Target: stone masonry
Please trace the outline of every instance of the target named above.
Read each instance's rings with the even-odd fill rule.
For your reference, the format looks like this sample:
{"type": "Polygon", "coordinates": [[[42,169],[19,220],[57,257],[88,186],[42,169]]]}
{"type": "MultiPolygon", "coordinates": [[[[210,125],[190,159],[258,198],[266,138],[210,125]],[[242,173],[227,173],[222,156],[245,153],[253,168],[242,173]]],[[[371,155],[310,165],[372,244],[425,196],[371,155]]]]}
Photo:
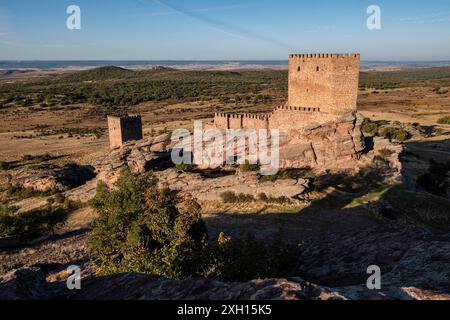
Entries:
{"type": "Polygon", "coordinates": [[[122,147],[124,143],[135,140],[135,141],[143,139],[142,130],[142,123],[140,115],[129,115],[120,117],[108,116],[108,126],[109,132],[110,148],[114,149],[122,147]]]}

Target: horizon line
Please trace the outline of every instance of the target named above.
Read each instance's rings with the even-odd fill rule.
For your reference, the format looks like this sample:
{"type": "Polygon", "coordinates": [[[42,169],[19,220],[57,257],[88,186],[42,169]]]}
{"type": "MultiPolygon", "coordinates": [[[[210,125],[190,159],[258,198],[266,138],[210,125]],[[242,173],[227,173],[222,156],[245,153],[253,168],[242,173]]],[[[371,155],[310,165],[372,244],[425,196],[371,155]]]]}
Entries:
{"type": "MultiPolygon", "coordinates": [[[[176,62],[216,62],[221,61],[244,62],[259,62],[257,61],[265,62],[269,61],[284,62],[288,62],[288,59],[204,59],[206,60],[200,59],[0,59],[0,62],[106,62],[151,62],[155,61],[176,62]]],[[[411,59],[362,59],[361,62],[450,62],[450,57],[445,59],[417,59],[419,60],[411,59]]]]}

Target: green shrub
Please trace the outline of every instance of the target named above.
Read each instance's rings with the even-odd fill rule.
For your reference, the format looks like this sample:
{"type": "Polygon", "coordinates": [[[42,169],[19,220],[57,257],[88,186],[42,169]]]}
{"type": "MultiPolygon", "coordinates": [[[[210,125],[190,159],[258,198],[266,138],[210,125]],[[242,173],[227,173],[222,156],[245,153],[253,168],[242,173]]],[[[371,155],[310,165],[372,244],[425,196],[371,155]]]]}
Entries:
{"type": "Polygon", "coordinates": [[[410,134],[405,130],[401,128],[397,127],[388,127],[383,130],[383,137],[387,138],[391,140],[396,140],[402,142],[410,138],[410,134]]]}
{"type": "Polygon", "coordinates": [[[71,210],[71,211],[79,209],[84,207],[88,205],[87,204],[82,202],[79,200],[76,201],[66,198],[63,203],[63,207],[67,209],[67,210],[71,210]]]}
{"type": "Polygon", "coordinates": [[[60,193],[56,193],[58,194],[55,194],[54,198],[55,202],[59,204],[63,204],[64,203],[66,199],[64,195],[65,194],[60,193]]]}
{"type": "Polygon", "coordinates": [[[254,197],[254,196],[248,194],[240,193],[237,196],[237,202],[242,203],[251,202],[255,200],[254,197]]]}
{"type": "Polygon", "coordinates": [[[430,162],[429,172],[426,173],[418,177],[417,184],[428,192],[440,196],[447,196],[447,191],[450,186],[447,180],[447,174],[450,170],[450,161],[446,163],[439,163],[432,160],[430,162]]]}
{"type": "Polygon", "coordinates": [[[16,210],[17,212],[17,208],[10,207],[2,205],[0,205],[0,236],[5,236],[10,235],[14,233],[16,229],[16,225],[14,215],[13,215],[16,210]]]}
{"type": "Polygon", "coordinates": [[[28,170],[29,169],[33,171],[39,171],[47,169],[49,167],[46,165],[42,165],[38,164],[40,165],[32,165],[28,166],[28,170]]]}
{"type": "Polygon", "coordinates": [[[252,195],[241,193],[240,193],[236,195],[233,191],[227,191],[220,194],[220,195],[224,203],[245,203],[254,201],[255,199],[252,195]]]}
{"type": "Polygon", "coordinates": [[[188,164],[182,163],[178,164],[175,165],[177,166],[175,166],[177,170],[182,172],[186,172],[192,169],[192,166],[188,164]]]}
{"type": "Polygon", "coordinates": [[[300,169],[284,168],[280,168],[277,173],[272,175],[262,175],[259,177],[259,181],[262,182],[273,182],[277,180],[294,179],[299,179],[299,178],[304,176],[307,169],[300,169]]]}
{"type": "Polygon", "coordinates": [[[25,155],[22,157],[22,161],[30,161],[43,162],[48,161],[53,159],[53,158],[50,154],[46,153],[45,154],[37,155],[28,155],[30,154],[25,155]]]}
{"type": "Polygon", "coordinates": [[[46,208],[48,209],[36,210],[18,214],[14,214],[10,208],[6,211],[0,212],[0,236],[13,235],[17,235],[22,242],[26,242],[28,241],[50,233],[54,233],[56,229],[65,223],[67,219],[68,212],[61,208],[46,208]]]}
{"type": "Polygon", "coordinates": [[[227,191],[222,193],[221,192],[220,197],[221,197],[223,202],[226,203],[235,203],[236,201],[236,194],[234,192],[230,191],[227,191]]]}
{"type": "Polygon", "coordinates": [[[190,199],[183,204],[183,210],[178,208],[179,202],[174,193],[166,189],[160,191],[156,187],[156,182],[151,174],[137,176],[131,173],[129,169],[123,170],[114,190],[109,190],[103,182],[98,185],[97,194],[91,203],[94,209],[98,212],[99,216],[92,224],[92,232],[89,243],[93,253],[98,259],[100,271],[104,273],[127,272],[143,272],[178,279],[189,277],[198,276],[204,272],[203,268],[205,264],[201,262],[203,255],[203,249],[206,244],[206,229],[200,217],[200,207],[196,202],[190,199]]]}
{"type": "Polygon", "coordinates": [[[287,204],[291,203],[291,201],[288,197],[284,196],[280,196],[282,197],[269,197],[267,201],[269,203],[283,204],[287,204]]]}
{"type": "Polygon", "coordinates": [[[391,156],[391,155],[395,152],[386,148],[384,148],[379,150],[379,156],[384,159],[385,159],[391,156]]]}
{"type": "Polygon", "coordinates": [[[379,127],[377,123],[376,122],[372,122],[370,119],[366,118],[363,123],[362,126],[362,130],[363,132],[368,134],[375,135],[378,131],[379,127]]]}
{"type": "Polygon", "coordinates": [[[260,169],[260,168],[259,164],[253,164],[247,161],[245,163],[240,165],[240,169],[244,172],[248,172],[259,171],[260,169]]]}
{"type": "MultiPolygon", "coordinates": [[[[231,191],[226,191],[228,192],[225,192],[220,195],[224,203],[246,203],[255,201],[255,197],[252,195],[242,193],[238,194],[235,194],[235,193],[231,191]]],[[[257,198],[258,200],[263,201],[269,203],[284,204],[289,203],[292,201],[287,197],[283,196],[279,197],[269,197],[264,193],[260,193],[257,198]]]]}
{"type": "Polygon", "coordinates": [[[0,163],[0,170],[8,170],[12,168],[12,167],[11,163],[2,161],[0,163]]]}
{"type": "Polygon", "coordinates": [[[439,119],[438,119],[437,123],[440,124],[450,124],[450,116],[447,116],[443,117],[439,119]]]}
{"type": "Polygon", "coordinates": [[[31,188],[24,188],[20,186],[9,184],[7,191],[7,195],[20,199],[26,199],[36,197],[46,197],[51,195],[55,192],[51,191],[37,191],[31,188]]]}

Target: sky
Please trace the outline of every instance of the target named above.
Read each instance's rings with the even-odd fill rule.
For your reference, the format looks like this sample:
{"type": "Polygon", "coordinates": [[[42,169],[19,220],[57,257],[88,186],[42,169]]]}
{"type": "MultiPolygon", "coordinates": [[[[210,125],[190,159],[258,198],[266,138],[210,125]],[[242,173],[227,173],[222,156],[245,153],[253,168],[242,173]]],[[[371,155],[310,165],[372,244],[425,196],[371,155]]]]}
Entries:
{"type": "Polygon", "coordinates": [[[334,53],[359,52],[364,60],[450,60],[450,0],[343,0],[339,1],[323,0],[107,0],[0,0],[0,60],[286,60],[289,53],[334,53]],[[69,5],[77,5],[81,11],[81,30],[69,30],[65,24],[70,15],[65,12],[69,5]],[[366,22],[369,17],[366,9],[371,5],[378,5],[381,11],[381,30],[369,30],[366,22]]]}

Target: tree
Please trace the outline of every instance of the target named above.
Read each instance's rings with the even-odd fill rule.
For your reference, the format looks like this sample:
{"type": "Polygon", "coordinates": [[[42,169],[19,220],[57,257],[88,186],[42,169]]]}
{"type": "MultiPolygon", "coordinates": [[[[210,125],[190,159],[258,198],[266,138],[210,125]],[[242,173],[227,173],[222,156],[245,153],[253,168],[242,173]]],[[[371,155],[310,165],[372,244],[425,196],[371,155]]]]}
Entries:
{"type": "Polygon", "coordinates": [[[89,243],[94,254],[98,259],[100,270],[105,273],[126,272],[143,272],[178,279],[200,275],[204,272],[202,262],[207,237],[206,228],[200,216],[200,206],[191,198],[181,199],[168,189],[159,190],[156,185],[156,181],[152,174],[136,175],[132,174],[129,169],[124,169],[114,189],[109,189],[103,182],[98,185],[97,194],[91,204],[100,215],[92,224],[92,232],[89,243]]]}

